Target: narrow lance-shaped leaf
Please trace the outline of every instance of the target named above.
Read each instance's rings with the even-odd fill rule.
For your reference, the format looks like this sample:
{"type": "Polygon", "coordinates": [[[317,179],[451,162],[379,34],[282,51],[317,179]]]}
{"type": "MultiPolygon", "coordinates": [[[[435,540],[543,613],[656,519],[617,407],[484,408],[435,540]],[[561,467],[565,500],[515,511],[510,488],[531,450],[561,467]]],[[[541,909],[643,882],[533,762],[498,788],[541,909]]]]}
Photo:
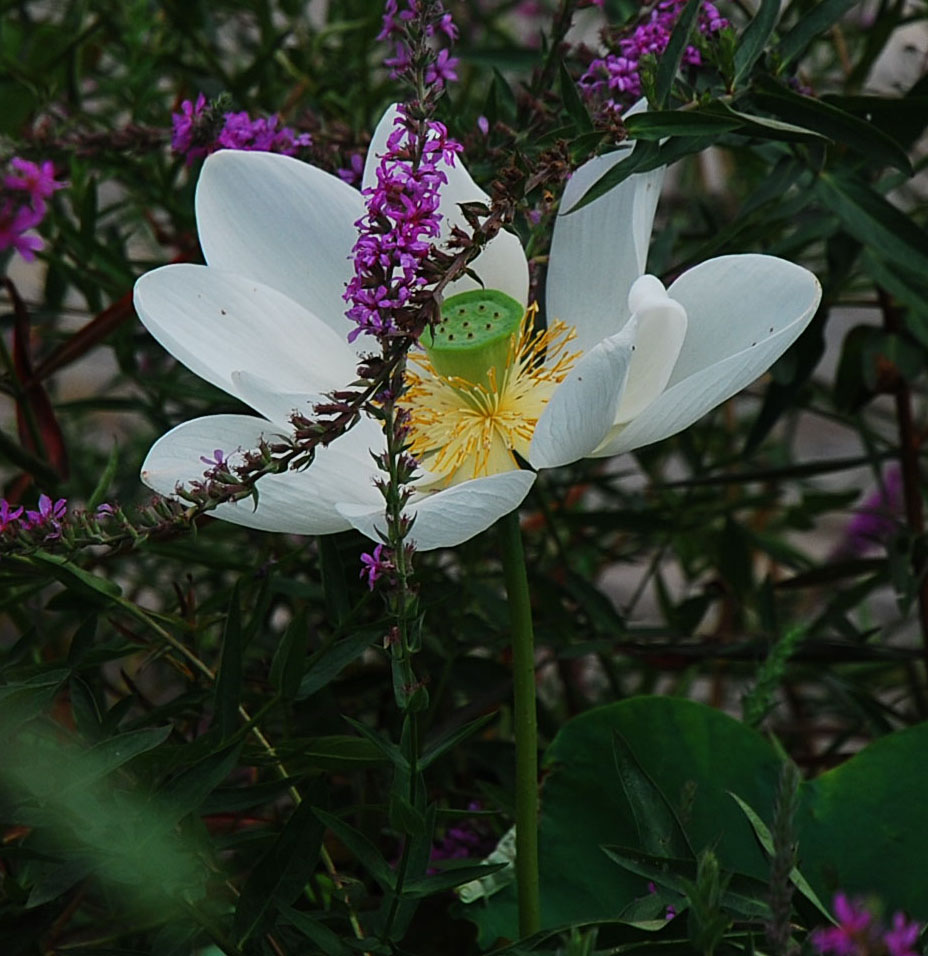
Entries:
{"type": "Polygon", "coordinates": [[[243,664],[243,650],[240,592],[239,582],[233,588],[223,634],[222,652],[219,670],[215,686],[215,698],[216,718],[222,740],[227,740],[234,734],[239,722],[238,708],[241,700],[243,664]]]}
{"type": "MultiPolygon", "coordinates": [[[[821,36],[849,10],[855,5],[856,0],[824,0],[810,6],[802,5],[798,21],[794,27],[783,37],[776,49],[780,62],[781,70],[802,54],[810,43],[816,38],[821,36]]],[[[799,4],[792,4],[791,7],[799,7],[799,4]]]]}
{"type": "Polygon", "coordinates": [[[275,908],[283,909],[291,905],[301,893],[316,865],[325,827],[313,810],[312,804],[322,798],[322,783],[317,781],[317,789],[296,807],[275,841],[260,858],[251,871],[236,904],[234,918],[235,933],[240,946],[253,936],[260,933],[271,920],[275,908]]]}
{"type": "Polygon", "coordinates": [[[657,106],[663,108],[668,104],[674,79],[677,73],[701,6],[700,0],[689,0],[679,17],[658,66],[656,77],[656,86],[657,106]]]}
{"type": "Polygon", "coordinates": [[[613,736],[613,755],[621,786],[632,811],[641,846],[649,852],[664,856],[695,856],[686,833],[669,801],[643,768],[623,735],[616,730],[613,736]]]}
{"type": "Polygon", "coordinates": [[[749,72],[763,51],[775,27],[780,11],[780,0],[761,0],[760,6],[756,14],[743,32],[734,56],[735,72],[734,82],[736,86],[749,72]]]}

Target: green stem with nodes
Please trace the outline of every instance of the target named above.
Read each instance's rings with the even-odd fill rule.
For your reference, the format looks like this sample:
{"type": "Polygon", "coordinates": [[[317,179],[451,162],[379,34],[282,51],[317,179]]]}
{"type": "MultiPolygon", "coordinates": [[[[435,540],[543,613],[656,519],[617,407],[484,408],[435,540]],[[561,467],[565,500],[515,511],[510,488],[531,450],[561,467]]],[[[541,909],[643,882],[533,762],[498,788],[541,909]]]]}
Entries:
{"type": "Polygon", "coordinates": [[[534,640],[529,589],[518,512],[514,511],[499,520],[498,529],[504,576],[509,604],[513,663],[514,720],[516,755],[516,870],[520,937],[526,937],[540,930],[540,910],[538,856],[538,800],[537,723],[535,689],[534,640]]]}

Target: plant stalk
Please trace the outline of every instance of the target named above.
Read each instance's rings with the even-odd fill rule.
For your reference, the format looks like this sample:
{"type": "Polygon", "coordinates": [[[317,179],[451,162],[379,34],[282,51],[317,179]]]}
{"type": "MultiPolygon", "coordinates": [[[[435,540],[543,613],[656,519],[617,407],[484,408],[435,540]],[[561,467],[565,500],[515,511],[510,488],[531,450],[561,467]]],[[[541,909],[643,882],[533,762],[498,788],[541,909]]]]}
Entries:
{"type": "Polygon", "coordinates": [[[540,930],[539,871],[538,866],[538,796],[537,723],[535,689],[534,641],[529,590],[518,513],[514,511],[499,520],[498,527],[503,569],[509,605],[511,626],[516,762],[516,872],[520,937],[524,938],[540,930]]]}

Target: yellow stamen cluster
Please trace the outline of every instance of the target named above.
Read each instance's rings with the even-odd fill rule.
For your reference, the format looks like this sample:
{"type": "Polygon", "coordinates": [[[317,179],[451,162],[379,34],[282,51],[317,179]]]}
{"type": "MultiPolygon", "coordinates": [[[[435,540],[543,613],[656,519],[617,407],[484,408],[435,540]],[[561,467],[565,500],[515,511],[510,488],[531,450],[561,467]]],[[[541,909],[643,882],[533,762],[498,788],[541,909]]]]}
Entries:
{"type": "Polygon", "coordinates": [[[531,304],[510,341],[508,359],[501,376],[492,367],[487,374],[488,384],[477,384],[456,376],[439,375],[426,355],[411,356],[402,403],[410,415],[410,451],[430,477],[431,487],[445,487],[467,480],[519,468],[513,451],[526,459],[535,427],[556,386],[562,382],[580,353],[567,353],[567,345],[575,336],[575,329],[557,319],[546,331],[537,334],[532,327],[538,306],[531,304]]]}

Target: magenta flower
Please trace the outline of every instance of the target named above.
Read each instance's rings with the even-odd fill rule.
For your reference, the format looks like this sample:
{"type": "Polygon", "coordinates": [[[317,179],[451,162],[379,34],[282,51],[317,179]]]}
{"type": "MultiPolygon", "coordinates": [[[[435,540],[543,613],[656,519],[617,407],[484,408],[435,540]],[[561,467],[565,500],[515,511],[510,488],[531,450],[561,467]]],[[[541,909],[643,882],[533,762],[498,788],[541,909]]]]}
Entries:
{"type": "Polygon", "coordinates": [[[206,147],[193,148],[193,142],[194,134],[198,121],[207,108],[207,101],[203,94],[199,93],[195,101],[184,100],[181,105],[181,112],[172,114],[173,133],[171,146],[173,151],[188,154],[188,163],[198,157],[206,154],[206,147]]]}
{"type": "Polygon", "coordinates": [[[64,188],[67,184],[55,180],[54,163],[48,159],[38,164],[14,156],[9,163],[17,173],[7,175],[4,179],[4,186],[8,189],[28,192],[33,207],[43,215],[45,210],[44,201],[52,196],[56,190],[64,188]]]}
{"type": "Polygon", "coordinates": [[[458,79],[456,68],[459,63],[458,58],[450,56],[447,49],[441,49],[438,54],[437,58],[427,66],[425,76],[426,83],[433,85],[440,89],[448,82],[452,82],[458,79]]]}
{"type": "Polygon", "coordinates": [[[392,572],[394,568],[391,551],[383,544],[379,544],[374,548],[372,553],[363,553],[360,558],[362,566],[360,574],[361,579],[366,581],[369,589],[373,590],[377,581],[383,576],[392,572]]]}
{"type": "Polygon", "coordinates": [[[26,232],[38,226],[44,216],[44,205],[40,211],[28,205],[18,205],[8,198],[1,198],[0,203],[0,251],[10,247],[21,254],[25,260],[30,262],[35,259],[35,254],[45,246],[43,240],[37,236],[26,236],[26,232]]]}
{"type": "Polygon", "coordinates": [[[188,165],[199,158],[224,148],[229,149],[274,152],[293,156],[298,150],[312,145],[312,139],[309,133],[298,134],[288,127],[278,127],[279,120],[277,116],[263,117],[252,120],[247,112],[226,112],[223,117],[223,126],[211,142],[198,141],[204,135],[201,128],[209,105],[201,92],[195,102],[186,99],[182,104],[180,113],[172,114],[173,135],[172,140],[172,151],[186,153],[188,165]]]}
{"type": "Polygon", "coordinates": [[[920,934],[921,925],[913,921],[909,922],[902,913],[898,912],[894,915],[892,928],[884,933],[883,939],[889,956],[920,956],[919,951],[914,947],[920,934]]]}
{"type": "Polygon", "coordinates": [[[0,499],[0,533],[5,532],[8,528],[16,526],[24,510],[22,506],[11,509],[9,502],[5,499],[0,499]]]}
{"type": "Polygon", "coordinates": [[[63,498],[54,501],[44,493],[39,496],[38,510],[26,512],[26,519],[23,526],[25,530],[34,530],[49,529],[49,533],[45,535],[45,540],[54,540],[60,537],[62,522],[67,518],[67,500],[63,498]]]}

